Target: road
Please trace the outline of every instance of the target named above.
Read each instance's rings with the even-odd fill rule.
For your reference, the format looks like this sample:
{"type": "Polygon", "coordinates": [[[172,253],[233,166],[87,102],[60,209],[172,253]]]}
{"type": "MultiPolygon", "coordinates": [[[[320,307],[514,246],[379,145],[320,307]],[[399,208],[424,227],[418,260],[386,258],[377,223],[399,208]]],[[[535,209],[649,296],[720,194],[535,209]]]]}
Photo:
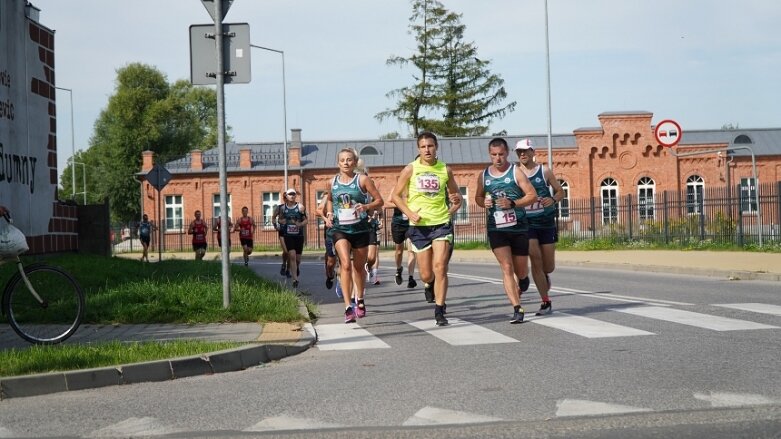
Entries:
{"type": "MultiPolygon", "coordinates": [[[[667,437],[752,437],[777,437],[781,429],[781,302],[777,282],[732,281],[703,277],[560,266],[553,276],[554,315],[533,317],[539,302],[533,287],[524,297],[528,320],[520,325],[509,325],[512,310],[503,294],[496,263],[452,263],[448,310],[451,326],[434,328],[432,306],[424,302],[421,285],[412,291],[393,283],[391,270],[381,269],[382,285],[367,289],[368,316],[353,325],[342,324],[342,304],[332,292],[324,291],[321,263],[304,262],[302,287],[320,307],[321,317],[315,325],[321,341],[304,354],[242,372],[0,401],[0,435],[106,437],[164,435],[233,437],[258,432],[289,437],[337,436],[342,437],[436,437],[505,436],[520,429],[531,437],[620,437],[630,431],[635,438],[667,431],[667,437]],[[290,429],[315,429],[288,435],[290,429]]],[[[276,264],[252,261],[254,270],[278,280],[276,264]]]]}

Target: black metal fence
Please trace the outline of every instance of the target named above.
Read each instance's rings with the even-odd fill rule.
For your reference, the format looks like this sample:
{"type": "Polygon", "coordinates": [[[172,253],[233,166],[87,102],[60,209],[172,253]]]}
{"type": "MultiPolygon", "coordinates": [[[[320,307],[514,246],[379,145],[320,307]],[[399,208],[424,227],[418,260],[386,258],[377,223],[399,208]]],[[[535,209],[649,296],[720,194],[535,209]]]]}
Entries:
{"type": "MultiPolygon", "coordinates": [[[[738,185],[732,188],[691,188],[683,192],[644,193],[643,197],[633,194],[612,198],[608,196],[574,200],[566,199],[558,205],[558,226],[560,240],[571,242],[590,240],[607,240],[618,243],[638,241],[660,244],[677,243],[687,245],[698,243],[709,243],[742,246],[764,244],[781,245],[781,182],[759,185],[759,193],[755,192],[757,188],[738,185]]],[[[455,238],[458,243],[487,243],[485,209],[469,203],[455,218],[455,238]]],[[[136,225],[113,227],[112,242],[115,252],[139,251],[141,246],[136,225]]],[[[184,228],[163,231],[162,251],[191,251],[191,237],[184,228]]],[[[254,247],[259,250],[277,250],[279,246],[278,232],[270,226],[258,226],[254,236],[254,247]]],[[[322,221],[310,219],[305,229],[307,250],[324,249],[322,221]]],[[[388,220],[380,231],[380,243],[383,248],[393,247],[390,224],[393,208],[385,208],[384,217],[388,220]]],[[[209,249],[218,250],[217,232],[211,231],[212,221],[206,220],[210,231],[207,237],[209,249]]],[[[231,233],[231,248],[237,250],[241,249],[237,233],[231,233]]],[[[157,251],[159,238],[156,231],[152,237],[150,251],[157,251]]],[[[263,224],[261,217],[255,217],[255,224],[263,224]]]]}

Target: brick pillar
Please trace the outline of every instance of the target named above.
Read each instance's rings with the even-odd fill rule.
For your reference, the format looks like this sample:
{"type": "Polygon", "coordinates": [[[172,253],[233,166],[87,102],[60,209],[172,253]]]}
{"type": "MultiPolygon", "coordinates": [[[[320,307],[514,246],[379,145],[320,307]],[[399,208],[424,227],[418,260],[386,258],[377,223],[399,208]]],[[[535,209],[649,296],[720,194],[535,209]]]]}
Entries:
{"type": "Polygon", "coordinates": [[[190,152],[191,161],[190,166],[192,171],[199,171],[203,169],[202,152],[201,150],[194,150],[190,152]]]}
{"type": "Polygon", "coordinates": [[[149,151],[148,150],[142,152],[142,167],[141,171],[150,171],[154,165],[154,153],[153,151],[149,151]]]}
{"type": "Polygon", "coordinates": [[[289,147],[288,159],[288,163],[290,167],[300,167],[301,163],[301,129],[291,129],[291,143],[289,147]]]}
{"type": "Polygon", "coordinates": [[[240,168],[243,169],[249,169],[252,167],[251,156],[251,149],[247,148],[245,148],[240,150],[240,168]]]}

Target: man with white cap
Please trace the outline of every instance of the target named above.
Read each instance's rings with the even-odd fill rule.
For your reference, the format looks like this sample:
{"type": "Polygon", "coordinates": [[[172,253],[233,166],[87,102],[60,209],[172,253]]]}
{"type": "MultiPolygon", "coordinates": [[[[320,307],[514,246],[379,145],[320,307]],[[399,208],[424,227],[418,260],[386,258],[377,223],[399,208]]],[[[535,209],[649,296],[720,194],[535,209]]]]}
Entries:
{"type": "MultiPolygon", "coordinates": [[[[556,225],[556,209],[555,204],[562,200],[564,196],[563,190],[552,170],[541,164],[536,163],[533,140],[527,138],[518,141],[515,148],[522,169],[537,192],[537,202],[525,208],[529,224],[528,235],[532,276],[541,298],[542,302],[540,309],[535,315],[548,314],[552,312],[552,305],[548,295],[551,285],[549,274],[555,270],[555,244],[558,240],[558,233],[556,225]]],[[[524,284],[528,287],[528,278],[524,284]]]]}

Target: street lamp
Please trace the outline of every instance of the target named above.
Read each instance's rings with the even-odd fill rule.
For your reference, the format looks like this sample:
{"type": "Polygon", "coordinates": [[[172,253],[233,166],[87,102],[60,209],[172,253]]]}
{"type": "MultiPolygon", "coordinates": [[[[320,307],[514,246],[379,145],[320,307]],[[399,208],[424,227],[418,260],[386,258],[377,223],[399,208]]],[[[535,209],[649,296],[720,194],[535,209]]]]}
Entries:
{"type": "Polygon", "coordinates": [[[287,190],[288,180],[288,154],[286,110],[286,96],[285,73],[285,64],[284,51],[269,48],[252,44],[250,44],[251,47],[273,52],[280,54],[282,59],[282,74],[283,96],[283,123],[284,135],[283,139],[284,159],[284,189],[287,190]]]}
{"type": "MultiPolygon", "coordinates": [[[[75,181],[75,174],[76,170],[75,165],[82,165],[83,188],[83,192],[79,192],[78,194],[83,194],[83,204],[86,205],[87,203],[87,197],[86,174],[86,164],[82,162],[75,162],[73,156],[68,160],[71,164],[72,168],[72,172],[74,175],[74,183],[75,181]]],[[[76,194],[74,189],[74,201],[76,194]]]]}
{"type": "MultiPolygon", "coordinates": [[[[70,107],[71,121],[71,132],[72,154],[72,160],[75,156],[75,144],[74,123],[73,100],[72,96],[73,94],[72,89],[61,87],[55,87],[56,89],[66,91],[69,93],[70,107]]],[[[75,185],[76,187],[75,167],[76,166],[72,165],[71,174],[72,172],[72,200],[76,201],[75,200],[76,192],[75,185]]]]}
{"type": "Polygon", "coordinates": [[[552,133],[551,96],[550,73],[550,55],[549,44],[548,21],[548,1],[546,0],[544,1],[545,8],[545,37],[546,59],[547,96],[547,128],[548,150],[548,166],[552,173],[553,171],[552,146],[552,133]]]}

